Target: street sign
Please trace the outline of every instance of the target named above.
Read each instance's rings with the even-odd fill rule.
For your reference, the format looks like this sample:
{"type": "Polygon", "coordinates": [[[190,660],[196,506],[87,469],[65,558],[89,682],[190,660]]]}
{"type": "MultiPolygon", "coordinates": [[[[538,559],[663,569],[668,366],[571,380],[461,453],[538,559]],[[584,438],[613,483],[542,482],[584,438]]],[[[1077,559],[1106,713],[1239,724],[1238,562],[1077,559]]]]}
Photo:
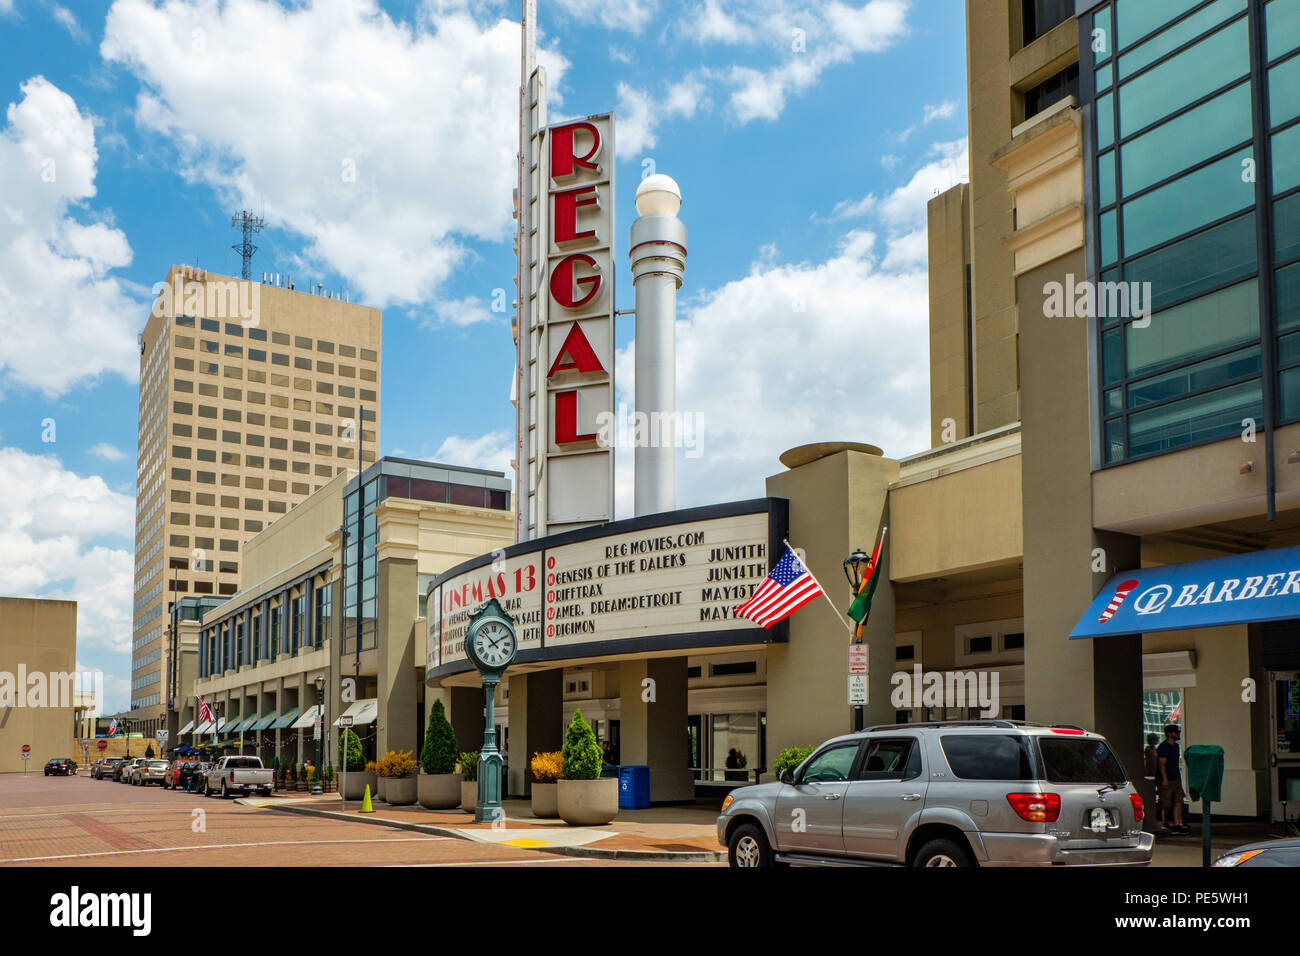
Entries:
{"type": "Polygon", "coordinates": [[[167,730],[163,729],[155,732],[156,739],[160,742],[166,742],[170,733],[167,730]]]}
{"type": "Polygon", "coordinates": [[[855,706],[868,704],[868,683],[866,674],[849,674],[848,679],[848,704],[855,706]]]}
{"type": "Polygon", "coordinates": [[[30,753],[31,749],[30,744],[24,744],[21,748],[21,752],[25,755],[30,753]]]}
{"type": "Polygon", "coordinates": [[[314,718],[313,724],[314,728],[314,739],[320,740],[322,736],[322,718],[320,713],[317,713],[314,718]]]}
{"type": "Polygon", "coordinates": [[[101,738],[96,741],[96,746],[98,750],[102,751],[107,749],[107,741],[101,738]]]}
{"type": "Polygon", "coordinates": [[[354,724],[354,717],[350,715],[343,715],[338,718],[338,726],[342,728],[351,728],[354,724]]]}
{"type": "Polygon", "coordinates": [[[850,644],[848,656],[848,674],[869,674],[869,646],[865,644],[850,644]]]}

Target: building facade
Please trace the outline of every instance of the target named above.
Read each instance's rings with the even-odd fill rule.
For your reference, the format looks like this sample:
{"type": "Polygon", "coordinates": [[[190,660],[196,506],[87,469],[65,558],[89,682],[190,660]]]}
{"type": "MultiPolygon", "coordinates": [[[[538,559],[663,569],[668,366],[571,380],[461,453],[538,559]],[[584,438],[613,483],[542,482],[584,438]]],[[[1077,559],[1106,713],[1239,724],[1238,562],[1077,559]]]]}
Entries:
{"type": "Polygon", "coordinates": [[[85,724],[77,718],[86,709],[85,694],[76,681],[77,602],[5,597],[0,600],[0,772],[23,772],[22,746],[31,748],[26,771],[39,774],[47,760],[56,757],[70,758],[81,764],[84,758],[79,738],[85,724]]]}
{"type": "Polygon", "coordinates": [[[180,675],[173,666],[174,599],[188,595],[230,597],[244,583],[241,548],[251,538],[344,470],[357,468],[359,447],[368,463],[376,458],[380,387],[381,315],[377,310],[267,282],[255,283],[175,265],[168,273],[140,339],[141,352],[131,716],[132,731],[177,730],[180,675]]]}

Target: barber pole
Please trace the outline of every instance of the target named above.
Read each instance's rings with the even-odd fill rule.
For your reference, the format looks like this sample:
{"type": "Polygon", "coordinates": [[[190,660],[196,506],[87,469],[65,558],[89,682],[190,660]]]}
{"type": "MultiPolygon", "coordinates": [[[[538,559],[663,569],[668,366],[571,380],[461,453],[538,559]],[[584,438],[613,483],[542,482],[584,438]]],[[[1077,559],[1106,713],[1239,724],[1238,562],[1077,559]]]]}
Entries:
{"type": "Polygon", "coordinates": [[[1112,619],[1131,591],[1140,583],[1134,579],[1123,581],[1117,588],[1115,594],[1099,618],[1099,623],[1105,623],[1112,619]]]}

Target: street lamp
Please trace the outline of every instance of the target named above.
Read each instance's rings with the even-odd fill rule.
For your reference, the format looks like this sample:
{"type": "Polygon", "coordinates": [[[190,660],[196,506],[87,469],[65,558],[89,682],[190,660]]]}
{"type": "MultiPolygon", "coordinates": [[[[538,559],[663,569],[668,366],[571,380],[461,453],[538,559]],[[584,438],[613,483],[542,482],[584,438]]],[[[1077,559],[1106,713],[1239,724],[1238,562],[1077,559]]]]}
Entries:
{"type": "Polygon", "coordinates": [[[315,775],[311,792],[315,796],[323,793],[321,782],[323,753],[323,689],[325,681],[323,675],[318,675],[314,681],[317,694],[316,739],[316,762],[315,775]]]}
{"type": "MultiPolygon", "coordinates": [[[[843,565],[844,574],[851,587],[851,600],[856,599],[862,585],[864,573],[868,573],[871,565],[871,556],[865,552],[861,548],[857,548],[844,560],[843,565]]],[[[853,708],[853,731],[861,731],[864,727],[864,707],[856,703],[853,708]]],[[[854,630],[854,643],[860,644],[862,640],[862,627],[860,623],[854,630]]]]}

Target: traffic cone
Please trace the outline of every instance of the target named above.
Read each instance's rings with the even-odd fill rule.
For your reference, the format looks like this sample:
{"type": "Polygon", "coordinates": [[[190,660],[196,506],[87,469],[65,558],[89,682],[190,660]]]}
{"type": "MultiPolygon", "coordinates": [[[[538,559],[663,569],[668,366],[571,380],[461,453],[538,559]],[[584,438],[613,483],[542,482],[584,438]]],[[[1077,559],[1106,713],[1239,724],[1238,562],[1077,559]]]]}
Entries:
{"type": "Polygon", "coordinates": [[[369,785],[366,783],[364,794],[362,807],[360,811],[362,813],[373,813],[374,809],[372,803],[369,785]]]}

